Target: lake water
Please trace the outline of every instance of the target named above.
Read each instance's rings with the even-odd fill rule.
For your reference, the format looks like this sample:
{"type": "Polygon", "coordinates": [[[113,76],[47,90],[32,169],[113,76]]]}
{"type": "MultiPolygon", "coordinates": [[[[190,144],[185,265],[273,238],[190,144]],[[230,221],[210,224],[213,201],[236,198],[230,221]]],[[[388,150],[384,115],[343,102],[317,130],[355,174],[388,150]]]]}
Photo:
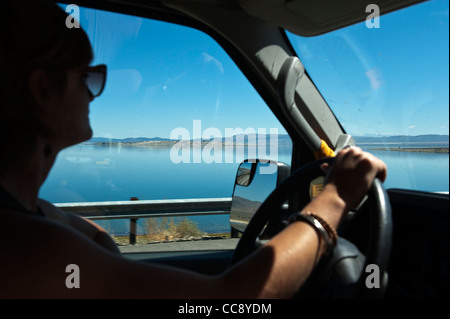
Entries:
{"type": "MultiPolygon", "coordinates": [[[[114,201],[129,200],[132,196],[141,199],[173,199],[231,197],[236,173],[241,158],[236,159],[236,151],[223,149],[222,160],[233,158],[233,163],[193,163],[194,159],[202,155],[191,149],[190,162],[176,164],[171,160],[169,147],[133,147],[78,145],[61,152],[47,180],[41,189],[40,196],[54,203],[100,201],[114,201]]],[[[385,161],[388,166],[388,177],[385,183],[385,188],[402,188],[432,191],[449,191],[449,154],[400,152],[392,151],[373,151],[372,148],[396,147],[400,145],[373,145],[359,145],[385,161]]],[[[193,221],[197,222],[200,229],[206,232],[229,232],[228,216],[212,216],[190,217],[193,221]]],[[[115,234],[126,234],[129,228],[128,220],[113,220],[97,222],[115,234]]],[[[266,150],[267,157],[290,164],[291,147],[279,145],[277,156],[266,150]]],[[[138,233],[143,232],[143,221],[138,221],[138,233]]],[[[435,147],[448,147],[448,143],[441,145],[431,145],[435,147]]],[[[425,147],[422,145],[407,145],[407,147],[425,147]]]]}

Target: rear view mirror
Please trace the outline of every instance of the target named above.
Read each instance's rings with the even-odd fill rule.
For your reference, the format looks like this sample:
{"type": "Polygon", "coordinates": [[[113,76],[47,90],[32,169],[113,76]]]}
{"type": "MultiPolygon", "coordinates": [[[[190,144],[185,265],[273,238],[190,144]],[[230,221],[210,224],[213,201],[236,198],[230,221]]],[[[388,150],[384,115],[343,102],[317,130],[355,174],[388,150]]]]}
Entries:
{"type": "Polygon", "coordinates": [[[281,162],[254,160],[247,160],[241,163],[237,171],[235,184],[232,198],[232,202],[230,214],[230,221],[232,237],[237,237],[238,233],[242,233],[253,216],[261,204],[270,194],[289,174],[290,170],[289,166],[281,162]]]}

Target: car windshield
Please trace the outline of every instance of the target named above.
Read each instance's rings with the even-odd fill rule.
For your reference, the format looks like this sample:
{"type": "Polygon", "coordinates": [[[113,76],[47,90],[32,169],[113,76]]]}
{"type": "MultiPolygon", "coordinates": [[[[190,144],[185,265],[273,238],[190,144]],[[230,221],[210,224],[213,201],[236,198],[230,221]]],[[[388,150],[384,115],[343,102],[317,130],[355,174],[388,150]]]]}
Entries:
{"type": "Polygon", "coordinates": [[[377,17],[372,16],[374,11],[368,10],[366,21],[319,36],[303,37],[287,32],[288,37],[311,78],[335,114],[346,132],[354,137],[358,145],[375,154],[387,162],[389,169],[389,176],[386,182],[386,187],[404,188],[431,191],[449,191],[449,167],[448,144],[449,120],[449,2],[444,0],[433,0],[377,17]]]}
{"type": "MultiPolygon", "coordinates": [[[[74,212],[98,221],[120,243],[145,243],[155,241],[230,235],[229,206],[233,195],[236,172],[241,161],[246,158],[266,158],[290,165],[292,156],[292,143],[284,128],[252,85],[234,62],[213,38],[198,30],[175,24],[130,15],[80,7],[78,12],[81,26],[86,30],[95,54],[93,64],[107,64],[108,77],[103,95],[90,104],[90,121],[94,134],[91,140],[62,151],[40,192],[40,196],[67,210],[74,212]],[[195,203],[197,217],[186,214],[186,210],[192,210],[195,203]],[[171,211],[162,213],[159,205],[171,211]]],[[[334,112],[346,131],[354,136],[360,146],[374,153],[388,164],[389,172],[386,187],[438,191],[448,191],[448,2],[434,1],[405,9],[380,18],[380,28],[369,28],[363,23],[320,36],[308,38],[288,34],[309,75],[334,112]],[[432,151],[445,151],[446,146],[447,153],[428,153],[432,151]],[[400,147],[402,152],[389,150],[400,147]]],[[[66,12],[71,12],[71,5],[60,4],[66,12]]]]}

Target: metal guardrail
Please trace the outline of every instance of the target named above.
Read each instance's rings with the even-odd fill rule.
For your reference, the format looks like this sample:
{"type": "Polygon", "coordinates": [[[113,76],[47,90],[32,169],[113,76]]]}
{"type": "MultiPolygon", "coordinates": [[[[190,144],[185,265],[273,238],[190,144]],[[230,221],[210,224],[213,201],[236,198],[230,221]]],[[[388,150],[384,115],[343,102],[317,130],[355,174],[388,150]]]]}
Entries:
{"type": "Polygon", "coordinates": [[[83,217],[94,220],[119,219],[130,219],[130,244],[136,244],[136,223],[139,218],[162,217],[196,216],[201,215],[221,215],[230,213],[232,197],[228,198],[212,198],[190,199],[147,200],[114,201],[102,202],[60,203],[55,205],[64,211],[74,213],[83,217]]]}

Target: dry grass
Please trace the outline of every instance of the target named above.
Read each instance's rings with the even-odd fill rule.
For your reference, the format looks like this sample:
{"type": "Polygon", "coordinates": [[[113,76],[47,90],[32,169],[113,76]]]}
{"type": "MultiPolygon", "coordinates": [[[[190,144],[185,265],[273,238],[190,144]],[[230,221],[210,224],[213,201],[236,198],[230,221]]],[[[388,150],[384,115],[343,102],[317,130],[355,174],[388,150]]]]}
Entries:
{"type": "MultiPolygon", "coordinates": [[[[161,242],[173,241],[194,240],[216,238],[230,238],[230,233],[219,233],[209,234],[201,231],[198,227],[197,223],[192,221],[185,217],[181,218],[180,217],[176,218],[172,217],[166,218],[149,218],[145,220],[144,225],[145,234],[137,235],[136,238],[136,244],[139,245],[161,242]]],[[[129,245],[130,240],[128,235],[122,236],[115,236],[114,233],[109,232],[117,245],[129,245]]]]}
{"type": "Polygon", "coordinates": [[[176,218],[172,217],[168,218],[164,217],[162,218],[150,218],[145,221],[146,235],[145,235],[149,241],[160,241],[183,240],[201,238],[204,234],[198,227],[197,223],[194,222],[185,217],[181,218],[176,218]]]}

